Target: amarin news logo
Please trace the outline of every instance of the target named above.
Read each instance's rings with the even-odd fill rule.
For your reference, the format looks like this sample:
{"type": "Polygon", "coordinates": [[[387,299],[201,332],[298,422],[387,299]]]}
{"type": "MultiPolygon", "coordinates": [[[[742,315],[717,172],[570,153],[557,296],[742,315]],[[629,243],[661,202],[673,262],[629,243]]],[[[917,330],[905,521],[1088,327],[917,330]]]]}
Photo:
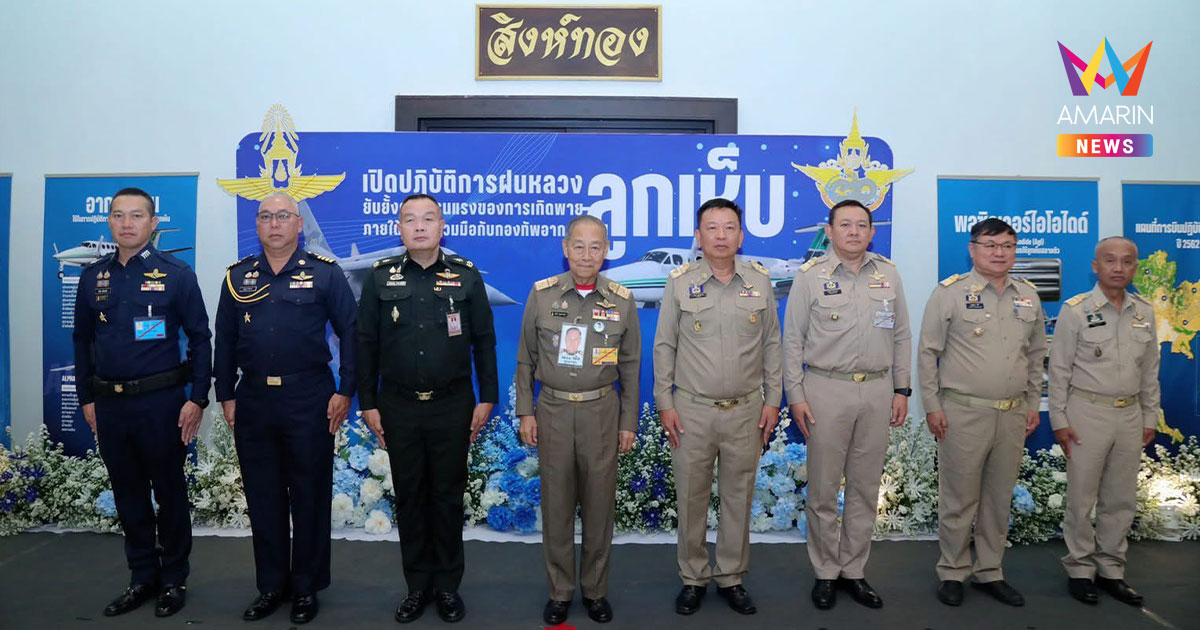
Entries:
{"type": "Polygon", "coordinates": [[[1058,44],[1073,96],[1089,96],[1093,85],[1097,85],[1103,90],[1116,83],[1122,96],[1136,96],[1138,92],[1152,43],[1152,41],[1122,64],[1120,59],[1107,38],[1103,38],[1089,62],[1085,64],[1082,59],[1067,48],[1059,41],[1058,44]],[[1099,74],[1101,59],[1107,57],[1112,74],[1106,76],[1099,74]],[[1080,75],[1073,67],[1083,72],[1080,75]]]}

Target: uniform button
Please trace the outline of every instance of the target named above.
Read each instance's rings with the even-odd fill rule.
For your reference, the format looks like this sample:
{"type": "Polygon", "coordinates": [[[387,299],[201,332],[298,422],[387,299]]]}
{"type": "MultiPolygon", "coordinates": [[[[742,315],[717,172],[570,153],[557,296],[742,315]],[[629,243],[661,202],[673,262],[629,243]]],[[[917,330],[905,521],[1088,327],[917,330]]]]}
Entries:
{"type": "Polygon", "coordinates": [[[423,351],[419,351],[418,353],[421,357],[422,355],[423,357],[424,353],[423,351]]]}
{"type": "Polygon", "coordinates": [[[986,313],[985,315],[985,319],[991,319],[992,315],[991,313],[986,313]]]}

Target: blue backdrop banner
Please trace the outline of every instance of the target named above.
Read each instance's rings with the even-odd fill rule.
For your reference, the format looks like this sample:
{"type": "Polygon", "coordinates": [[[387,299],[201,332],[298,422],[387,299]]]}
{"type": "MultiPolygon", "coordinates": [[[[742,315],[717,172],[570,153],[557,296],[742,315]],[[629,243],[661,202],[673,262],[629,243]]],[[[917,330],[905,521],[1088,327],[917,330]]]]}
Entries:
{"type": "MultiPolygon", "coordinates": [[[[1063,301],[1092,288],[1096,280],[1090,266],[1097,240],[1098,184],[1097,180],[961,178],[938,177],[938,268],[939,278],[966,271],[972,266],[967,247],[971,228],[980,221],[989,217],[1002,218],[1018,232],[1018,246],[1012,275],[1028,279],[1036,285],[1042,302],[1051,344],[1054,324],[1063,301]]],[[[1027,444],[1034,449],[1048,447],[1055,443],[1046,411],[1045,392],[1043,387],[1042,422],[1027,444]]]]}
{"type": "Polygon", "coordinates": [[[8,300],[10,294],[8,280],[10,269],[11,189],[11,175],[0,175],[0,296],[4,296],[0,300],[0,443],[7,447],[12,446],[8,431],[11,426],[11,366],[9,340],[10,328],[8,300]]]}
{"type": "Polygon", "coordinates": [[[107,175],[102,176],[50,176],[46,177],[43,258],[43,349],[44,391],[43,416],[52,440],[63,443],[66,453],[80,455],[94,446],[94,438],[82,415],[75,388],[87,385],[75,381],[72,335],[76,291],[82,267],[116,250],[106,218],[113,193],[125,187],[139,187],[155,198],[160,225],[153,241],[160,250],[169,252],[194,266],[197,187],[197,175],[107,175]]]}
{"type": "Polygon", "coordinates": [[[1160,424],[1160,441],[1177,441],[1188,435],[1200,435],[1200,372],[1195,356],[1197,348],[1195,337],[1200,328],[1200,183],[1123,183],[1124,234],[1135,242],[1139,249],[1139,272],[1134,286],[1155,305],[1158,340],[1161,345],[1160,378],[1165,427],[1160,424]]]}
{"type": "MultiPolygon", "coordinates": [[[[745,207],[745,239],[742,254],[767,266],[782,302],[800,263],[826,249],[822,228],[830,203],[853,196],[872,207],[878,228],[874,250],[889,255],[891,234],[891,184],[908,172],[891,170],[892,153],[884,141],[859,136],[856,127],[848,137],[676,135],[433,133],[295,133],[282,118],[273,125],[269,116],[262,132],[245,136],[237,152],[237,179],[219,181],[227,190],[239,195],[237,223],[239,256],[260,251],[253,219],[260,199],[274,190],[286,190],[300,201],[307,248],[338,258],[357,295],[373,261],[402,252],[396,215],[403,197],[418,192],[433,194],[441,203],[446,224],[443,246],[473,261],[483,271],[495,317],[502,388],[512,383],[523,304],[534,282],[567,269],[560,242],[569,219],[585,213],[599,217],[609,227],[611,247],[603,273],[631,288],[639,305],[643,339],[641,401],[652,401],[651,353],[659,300],[669,271],[694,257],[695,210],[703,201],[722,195],[745,207]]],[[[512,405],[502,397],[497,413],[512,405]]]]}

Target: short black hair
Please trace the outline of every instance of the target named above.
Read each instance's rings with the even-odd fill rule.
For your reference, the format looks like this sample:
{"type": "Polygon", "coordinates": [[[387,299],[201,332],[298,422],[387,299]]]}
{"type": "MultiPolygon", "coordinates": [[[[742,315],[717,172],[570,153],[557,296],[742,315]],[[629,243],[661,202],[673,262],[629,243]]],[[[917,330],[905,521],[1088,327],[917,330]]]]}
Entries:
{"type": "Polygon", "coordinates": [[[113,199],[122,196],[136,196],[144,199],[149,203],[151,217],[156,214],[156,209],[153,197],[143,190],[136,187],[127,187],[120,190],[113,195],[113,199]]]}
{"type": "Polygon", "coordinates": [[[868,217],[868,225],[872,227],[873,221],[872,212],[865,205],[858,201],[853,199],[845,199],[832,206],[830,209],[828,217],[828,223],[833,225],[838,210],[844,207],[857,207],[863,209],[866,213],[868,217]]]}
{"type": "Polygon", "coordinates": [[[739,225],[743,225],[743,210],[734,202],[725,198],[718,197],[711,199],[700,206],[696,214],[696,223],[699,227],[703,214],[707,211],[713,209],[728,209],[734,211],[738,218],[739,225]]]}
{"type": "Polygon", "coordinates": [[[970,230],[970,241],[976,241],[982,236],[990,236],[1006,234],[1016,237],[1016,231],[1009,224],[998,218],[994,217],[990,217],[977,223],[970,230]]]}
{"type": "Polygon", "coordinates": [[[440,213],[441,209],[440,203],[432,196],[422,193],[413,193],[404,198],[400,205],[401,208],[410,201],[419,200],[428,200],[434,203],[438,208],[440,213]]]}

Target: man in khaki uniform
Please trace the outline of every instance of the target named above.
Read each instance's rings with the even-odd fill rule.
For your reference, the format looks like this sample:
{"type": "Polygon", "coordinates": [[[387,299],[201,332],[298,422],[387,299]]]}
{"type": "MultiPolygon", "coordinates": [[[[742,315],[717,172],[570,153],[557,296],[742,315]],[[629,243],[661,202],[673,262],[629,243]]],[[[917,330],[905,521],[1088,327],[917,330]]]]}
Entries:
{"type": "Polygon", "coordinates": [[[1059,315],[1049,363],[1049,400],[1051,424],[1067,458],[1067,500],[1063,536],[1069,553],[1061,559],[1068,575],[1068,593],[1084,603],[1097,604],[1097,583],[1119,601],[1140,606],[1144,598],[1123,581],[1128,534],[1136,509],[1137,477],[1142,449],[1154,439],[1159,412],[1159,355],[1153,307],[1140,296],[1125,290],[1137,271],[1137,248],[1129,239],[1112,236],[1099,242],[1091,267],[1099,279],[1095,289],[1067,300],[1059,315]],[[1089,515],[1094,506],[1096,510],[1094,529],[1089,515]]]}
{"type": "Polygon", "coordinates": [[[974,574],[972,585],[1013,607],[1025,604],[1022,596],[1004,581],[1001,567],[1015,482],[1019,473],[1024,440],[1037,427],[1046,339],[1041,304],[1033,284],[1007,275],[1014,263],[1017,237],[1012,227],[997,218],[989,218],[972,226],[969,252],[975,267],[968,273],[949,277],[938,285],[927,303],[920,335],[918,361],[920,388],[930,430],[939,443],[939,545],[942,553],[936,569],[941,582],[938,599],[951,607],[961,605],[963,580],[974,574]],[[972,522],[976,560],[971,564],[972,522]]]}
{"type": "Polygon", "coordinates": [[[866,251],[874,234],[870,212],[859,201],[847,200],[832,207],[827,228],[833,251],[804,263],[797,274],[787,304],[784,348],[785,388],[792,413],[808,442],[807,548],[817,578],[811,596],[818,609],[830,609],[835,603],[835,585],[847,589],[856,601],[871,608],[880,608],[883,601],[863,577],[877,512],[878,494],[890,427],[904,423],[910,389],[911,337],[907,308],[899,274],[890,259],[866,251]],[[844,515],[839,526],[837,503],[844,474],[845,478],[844,515]]]}
{"type": "Polygon", "coordinates": [[[665,286],[654,344],[655,399],[666,435],[673,448],[673,466],[678,502],[678,564],[684,585],[676,600],[676,613],[687,615],[697,611],[710,580],[717,582],[718,592],[738,613],[753,614],[757,611],[741,580],[748,570],[750,510],[759,457],[778,420],[782,375],[780,329],[774,296],[767,270],[759,264],[737,260],[735,255],[743,240],[741,209],[731,201],[717,197],[698,208],[696,237],[704,258],[672,270],[665,286]],[[716,458],[721,508],[715,567],[710,566],[706,541],[707,515],[716,458]]]}
{"type": "Polygon", "coordinates": [[[574,523],[577,503],[582,506],[582,549],[580,584],[590,619],[603,623],[612,620],[612,609],[606,598],[614,517],[618,450],[623,453],[631,448],[636,434],[641,340],[636,306],[629,289],[598,274],[608,249],[606,228],[600,220],[586,214],[569,222],[563,247],[570,271],[538,281],[527,299],[518,351],[516,377],[516,412],[521,421],[520,434],[523,443],[538,448],[541,480],[544,553],[551,594],[542,616],[550,626],[564,623],[575,588],[574,523]],[[533,391],[534,380],[543,383],[535,410],[533,391]],[[568,342],[577,338],[579,353],[568,342]]]}

